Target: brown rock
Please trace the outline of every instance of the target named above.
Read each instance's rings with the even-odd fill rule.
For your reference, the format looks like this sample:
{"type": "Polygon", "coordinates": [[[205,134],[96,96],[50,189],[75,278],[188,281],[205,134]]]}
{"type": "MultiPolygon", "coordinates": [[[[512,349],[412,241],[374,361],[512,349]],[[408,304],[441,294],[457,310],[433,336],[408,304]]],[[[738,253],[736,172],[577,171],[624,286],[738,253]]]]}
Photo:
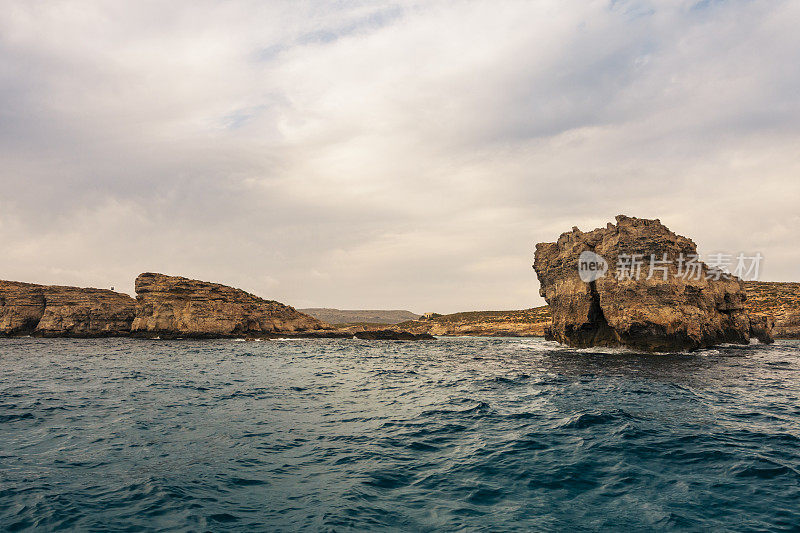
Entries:
{"type": "MultiPolygon", "coordinates": [[[[576,228],[560,236],[556,243],[537,243],[534,266],[541,285],[540,292],[550,306],[553,318],[549,334],[556,341],[575,347],[604,346],[625,346],[648,351],[672,351],[691,350],[723,343],[748,344],[750,336],[751,321],[745,306],[746,295],[741,281],[735,277],[708,280],[709,267],[700,262],[700,280],[690,276],[685,279],[678,276],[678,259],[681,253],[685,259],[697,253],[695,242],[672,232],[657,220],[638,219],[621,215],[616,217],[617,223],[585,233],[576,228]],[[594,281],[584,282],[578,274],[579,255],[586,251],[593,252],[603,258],[608,265],[608,272],[594,281]],[[636,279],[616,279],[617,258],[623,254],[640,254],[644,257],[641,275],[636,279]],[[651,253],[660,261],[666,253],[666,281],[661,270],[648,279],[651,253]]],[[[769,325],[756,322],[755,329],[769,325]]]]}
{"type": "Polygon", "coordinates": [[[770,344],[774,342],[773,332],[775,327],[775,320],[772,316],[762,315],[756,315],[750,314],[750,329],[749,333],[751,338],[757,338],[761,343],[770,344]]]}
{"type": "Polygon", "coordinates": [[[30,334],[35,330],[44,313],[45,303],[43,291],[44,286],[40,285],[9,281],[0,281],[0,334],[7,335],[30,334]]]}
{"type": "Polygon", "coordinates": [[[286,335],[305,336],[330,336],[334,328],[277,301],[265,300],[242,290],[223,285],[156,273],[143,273],[136,278],[135,285],[137,296],[136,314],[131,330],[134,336],[185,337],[278,336],[286,335]]]}
{"type": "Polygon", "coordinates": [[[65,286],[49,286],[9,281],[0,281],[0,335],[27,335],[56,337],[60,336],[77,337],[117,336],[128,335],[134,314],[135,301],[128,295],[102,289],[69,287],[65,286]]]}
{"type": "Polygon", "coordinates": [[[770,316],[774,318],[775,323],[774,334],[776,338],[787,338],[800,339],[800,282],[774,282],[746,281],[744,283],[747,293],[746,305],[751,314],[770,316]]]}

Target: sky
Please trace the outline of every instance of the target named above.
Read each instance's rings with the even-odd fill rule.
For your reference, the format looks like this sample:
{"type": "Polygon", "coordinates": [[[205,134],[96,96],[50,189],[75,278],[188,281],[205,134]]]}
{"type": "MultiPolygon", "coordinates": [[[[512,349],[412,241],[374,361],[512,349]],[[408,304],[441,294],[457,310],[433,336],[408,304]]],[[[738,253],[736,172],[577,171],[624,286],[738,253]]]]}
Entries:
{"type": "Polygon", "coordinates": [[[298,307],[389,308],[425,312],[526,308],[544,304],[532,266],[535,243],[553,240],[576,225],[585,231],[605,225],[618,214],[659,219],[672,230],[695,240],[701,253],[762,253],[761,280],[800,281],[800,1],[440,1],[410,2],[16,1],[0,0],[0,279],[132,290],[136,274],[152,271],[224,283],[298,307]]]}

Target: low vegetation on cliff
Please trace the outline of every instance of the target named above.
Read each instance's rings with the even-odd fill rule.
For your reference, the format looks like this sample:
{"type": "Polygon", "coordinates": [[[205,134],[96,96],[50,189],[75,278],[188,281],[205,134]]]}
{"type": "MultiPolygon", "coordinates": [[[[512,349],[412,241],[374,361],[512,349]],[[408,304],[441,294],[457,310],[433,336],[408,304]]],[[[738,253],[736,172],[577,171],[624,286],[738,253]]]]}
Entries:
{"type": "Polygon", "coordinates": [[[774,282],[744,281],[747,294],[746,304],[751,313],[773,317],[775,321],[774,334],[776,338],[789,338],[800,339],[800,282],[774,282]]]}
{"type": "Polygon", "coordinates": [[[345,310],[330,308],[306,308],[299,311],[318,319],[326,323],[335,325],[359,323],[384,324],[396,324],[407,321],[418,319],[420,315],[414,313],[406,310],[345,310]]]}
{"type": "MultiPolygon", "coordinates": [[[[550,312],[547,306],[522,310],[500,311],[476,311],[462,312],[444,315],[430,313],[427,318],[411,321],[406,321],[392,326],[394,330],[445,336],[450,335],[479,336],[543,336],[545,328],[550,324],[550,312]]],[[[339,326],[344,330],[352,332],[384,328],[383,324],[365,323],[353,323],[339,326]]]]}

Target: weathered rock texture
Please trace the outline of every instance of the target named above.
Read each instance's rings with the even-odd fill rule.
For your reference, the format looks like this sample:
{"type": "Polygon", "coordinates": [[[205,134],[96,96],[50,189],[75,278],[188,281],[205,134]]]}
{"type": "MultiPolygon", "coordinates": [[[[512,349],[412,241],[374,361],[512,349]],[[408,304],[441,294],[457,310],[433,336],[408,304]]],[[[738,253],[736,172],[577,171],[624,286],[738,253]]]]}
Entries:
{"type": "MultiPolygon", "coordinates": [[[[674,351],[691,350],[723,343],[748,344],[751,334],[751,320],[745,305],[746,296],[742,281],[732,276],[727,279],[707,279],[708,267],[701,263],[702,274],[699,279],[677,277],[679,254],[688,257],[697,253],[695,242],[672,232],[657,220],[638,219],[621,215],[616,217],[617,223],[585,233],[576,228],[560,236],[556,243],[537,243],[534,266],[541,285],[540,292],[550,306],[553,319],[549,334],[555,340],[573,347],[606,346],[625,346],[648,351],[674,351]],[[609,270],[605,276],[588,283],[581,280],[578,271],[578,255],[587,250],[602,256],[609,265],[609,270]],[[620,254],[641,254],[645,259],[639,279],[617,279],[615,270],[620,254]],[[650,254],[661,260],[665,253],[669,262],[667,280],[660,271],[648,280],[650,254]]],[[[771,342],[768,321],[753,320],[753,333],[758,334],[763,342],[771,342]]]]}
{"type": "Polygon", "coordinates": [[[744,283],[747,293],[747,300],[746,304],[751,316],[756,315],[767,317],[773,317],[775,323],[774,332],[775,338],[787,338],[800,339],[800,283],[794,282],[772,282],[746,281],[744,283]]]}
{"type": "Polygon", "coordinates": [[[331,326],[276,301],[265,300],[239,289],[223,285],[156,273],[143,273],[136,278],[135,285],[137,296],[136,314],[130,331],[134,336],[161,337],[196,337],[203,338],[245,336],[261,336],[265,337],[287,335],[310,336],[332,336],[336,333],[331,326]]]}
{"type": "Polygon", "coordinates": [[[41,285],[9,281],[0,281],[0,335],[10,336],[20,335],[84,337],[113,336],[128,335],[134,315],[135,301],[128,295],[102,289],[41,285]]]}

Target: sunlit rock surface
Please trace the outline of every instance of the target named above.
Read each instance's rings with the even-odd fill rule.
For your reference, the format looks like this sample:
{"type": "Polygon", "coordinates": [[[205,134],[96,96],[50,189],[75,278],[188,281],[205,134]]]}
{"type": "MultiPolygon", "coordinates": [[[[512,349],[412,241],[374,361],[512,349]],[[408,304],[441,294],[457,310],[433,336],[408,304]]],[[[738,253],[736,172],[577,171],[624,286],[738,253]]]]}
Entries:
{"type": "Polygon", "coordinates": [[[137,295],[136,315],[131,328],[132,334],[137,336],[184,337],[278,336],[285,335],[314,336],[331,336],[334,331],[332,327],[277,301],[265,300],[239,289],[219,284],[155,273],[143,273],[134,281],[137,295]]]}
{"type": "Polygon", "coordinates": [[[10,281],[0,281],[0,335],[69,336],[79,337],[116,336],[129,335],[134,314],[135,302],[129,295],[103,289],[42,285],[10,281]]]}
{"type": "MultiPolygon", "coordinates": [[[[746,295],[742,282],[735,277],[717,279],[703,262],[698,263],[699,276],[689,275],[682,278],[679,274],[679,256],[686,258],[697,254],[695,242],[675,234],[657,220],[639,219],[621,215],[616,217],[616,223],[584,233],[577,228],[562,234],[555,243],[537,243],[534,266],[541,285],[540,292],[550,306],[553,320],[548,334],[560,343],[576,347],[603,346],[624,346],[647,351],[674,351],[691,350],[723,343],[747,344],[751,336],[751,319],[745,305],[746,295]],[[583,281],[579,275],[578,263],[581,252],[591,251],[603,258],[608,266],[608,272],[594,281],[583,281]],[[615,270],[620,256],[631,256],[638,253],[645,260],[639,273],[626,269],[627,276],[618,276],[615,270]],[[661,262],[651,277],[649,269],[651,254],[661,262]]],[[[753,319],[752,330],[764,342],[772,341],[769,320],[753,319]]]]}

